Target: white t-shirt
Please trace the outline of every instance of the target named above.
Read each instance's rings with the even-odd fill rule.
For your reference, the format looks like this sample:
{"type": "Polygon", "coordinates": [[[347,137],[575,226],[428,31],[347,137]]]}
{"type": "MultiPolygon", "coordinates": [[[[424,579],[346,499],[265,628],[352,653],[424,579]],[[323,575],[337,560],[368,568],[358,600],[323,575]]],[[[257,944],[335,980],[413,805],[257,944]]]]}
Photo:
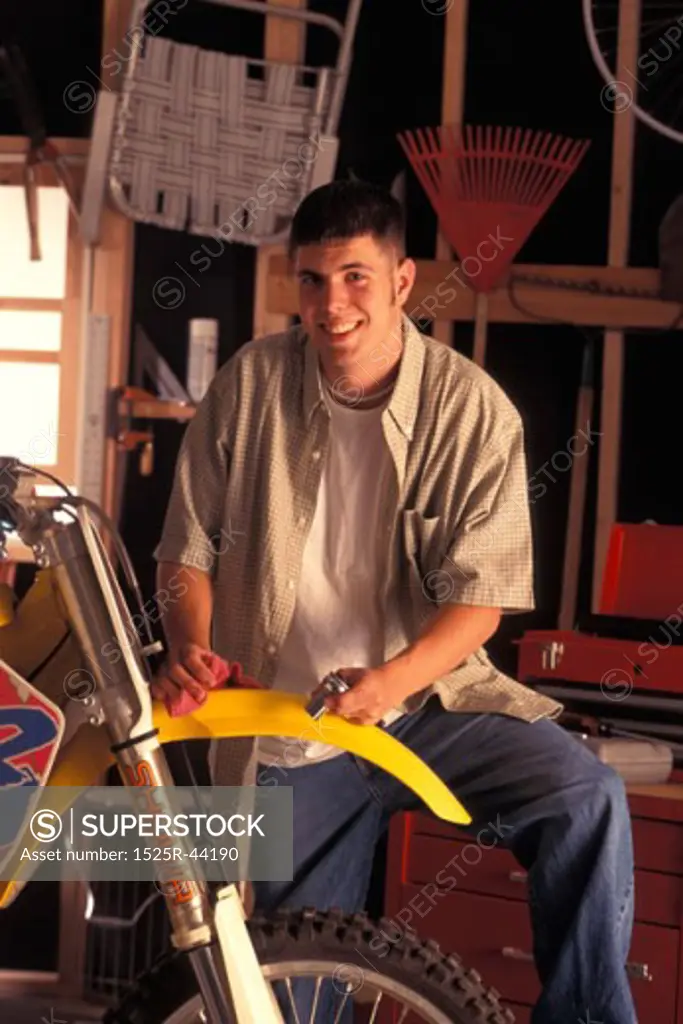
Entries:
{"type": "MultiPolygon", "coordinates": [[[[346,408],[334,401],[325,390],[325,398],[331,417],[328,454],[322,473],[315,513],[304,551],[296,603],[290,630],[282,648],[273,689],[292,692],[310,692],[328,672],[344,667],[372,667],[384,661],[384,613],[381,601],[382,586],[377,555],[381,533],[379,504],[384,474],[393,468],[380,421],[386,403],[372,409],[346,408]]],[[[343,752],[340,748],[303,738],[261,737],[257,740],[259,761],[289,767],[327,759],[343,752]]],[[[401,716],[398,710],[385,716],[386,724],[401,716]]]]}

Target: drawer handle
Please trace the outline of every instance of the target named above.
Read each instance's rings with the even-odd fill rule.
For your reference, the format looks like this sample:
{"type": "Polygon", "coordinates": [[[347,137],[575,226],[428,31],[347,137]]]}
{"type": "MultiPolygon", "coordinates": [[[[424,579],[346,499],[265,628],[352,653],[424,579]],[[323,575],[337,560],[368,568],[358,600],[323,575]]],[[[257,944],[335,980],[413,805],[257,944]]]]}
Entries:
{"type": "Polygon", "coordinates": [[[514,947],[505,947],[500,951],[504,957],[516,960],[528,962],[534,962],[533,954],[514,947]]]}
{"type": "Polygon", "coordinates": [[[527,881],[527,873],[523,871],[513,870],[509,874],[509,880],[513,882],[524,883],[527,881]]]}
{"type": "Polygon", "coordinates": [[[645,964],[631,962],[627,962],[626,967],[627,973],[630,977],[638,980],[653,981],[653,975],[650,973],[649,966],[645,964]]]}

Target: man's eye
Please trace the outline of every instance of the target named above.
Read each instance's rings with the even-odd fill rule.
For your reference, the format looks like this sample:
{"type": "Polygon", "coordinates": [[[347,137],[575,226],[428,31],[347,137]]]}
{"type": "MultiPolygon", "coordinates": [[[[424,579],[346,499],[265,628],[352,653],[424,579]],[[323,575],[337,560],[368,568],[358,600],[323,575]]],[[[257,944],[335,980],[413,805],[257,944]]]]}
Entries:
{"type": "Polygon", "coordinates": [[[349,276],[350,280],[355,281],[353,282],[358,282],[366,280],[365,275],[360,272],[350,272],[349,276]]]}

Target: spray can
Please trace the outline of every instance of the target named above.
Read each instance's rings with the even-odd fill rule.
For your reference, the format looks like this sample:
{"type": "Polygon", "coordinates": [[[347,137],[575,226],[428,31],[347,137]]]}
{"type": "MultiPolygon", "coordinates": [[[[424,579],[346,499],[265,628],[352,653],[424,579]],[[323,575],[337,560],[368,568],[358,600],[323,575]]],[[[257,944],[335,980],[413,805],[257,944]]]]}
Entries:
{"type": "Polygon", "coordinates": [[[218,337],[218,321],[214,319],[190,319],[189,324],[187,380],[187,390],[193,402],[198,403],[202,400],[217,370],[218,337]]]}

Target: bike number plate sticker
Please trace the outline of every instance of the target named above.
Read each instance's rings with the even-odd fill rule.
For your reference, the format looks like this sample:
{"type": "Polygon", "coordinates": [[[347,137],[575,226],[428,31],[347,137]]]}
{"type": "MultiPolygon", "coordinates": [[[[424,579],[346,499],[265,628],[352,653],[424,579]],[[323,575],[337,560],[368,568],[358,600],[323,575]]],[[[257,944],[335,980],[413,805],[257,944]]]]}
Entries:
{"type": "Polygon", "coordinates": [[[0,791],[6,787],[44,785],[50,773],[64,733],[65,720],[61,709],[48,699],[0,659],[0,791]]]}
{"type": "MultiPolygon", "coordinates": [[[[65,731],[65,719],[61,709],[13,670],[7,663],[0,659],[0,802],[3,792],[19,787],[33,787],[38,798],[40,787],[44,785],[49,777],[65,731]]],[[[0,828],[0,866],[5,862],[16,842],[22,838],[26,820],[17,829],[18,821],[11,826],[0,828]]],[[[27,818],[33,802],[33,798],[27,804],[27,818]]]]}

